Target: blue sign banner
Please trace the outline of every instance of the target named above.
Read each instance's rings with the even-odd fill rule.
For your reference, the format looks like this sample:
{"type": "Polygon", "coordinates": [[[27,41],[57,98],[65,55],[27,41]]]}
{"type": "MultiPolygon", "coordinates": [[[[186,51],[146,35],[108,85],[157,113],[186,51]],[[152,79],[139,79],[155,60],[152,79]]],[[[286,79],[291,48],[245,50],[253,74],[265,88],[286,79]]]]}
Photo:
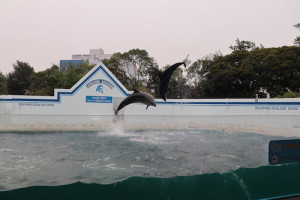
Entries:
{"type": "Polygon", "coordinates": [[[293,139],[291,140],[271,140],[269,143],[269,162],[271,165],[280,164],[291,163],[300,162],[300,139],[293,139]]]}
{"type": "Polygon", "coordinates": [[[86,102],[89,103],[112,103],[112,97],[110,96],[86,96],[86,102]]]}

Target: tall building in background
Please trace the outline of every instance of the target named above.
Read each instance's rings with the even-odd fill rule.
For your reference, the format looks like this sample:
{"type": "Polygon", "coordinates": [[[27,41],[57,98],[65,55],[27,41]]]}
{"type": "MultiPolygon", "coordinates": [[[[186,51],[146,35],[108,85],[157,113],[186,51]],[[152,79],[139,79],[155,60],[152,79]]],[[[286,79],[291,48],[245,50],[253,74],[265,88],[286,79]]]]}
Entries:
{"type": "Polygon", "coordinates": [[[108,59],[113,55],[111,54],[104,54],[104,50],[100,48],[101,49],[90,49],[90,54],[78,54],[72,55],[72,60],[81,60],[88,61],[89,64],[98,64],[99,62],[100,61],[104,59],[108,59]]]}
{"type": "Polygon", "coordinates": [[[110,59],[112,55],[113,54],[105,54],[103,49],[99,48],[101,49],[90,49],[90,54],[76,54],[72,55],[72,60],[60,60],[60,69],[63,69],[71,66],[76,67],[80,65],[81,63],[86,62],[91,65],[94,64],[98,64],[99,62],[100,61],[106,59],[110,59]]]}
{"type": "Polygon", "coordinates": [[[59,67],[60,65],[60,70],[62,70],[66,68],[72,67],[76,67],[83,63],[85,61],[81,60],[60,60],[60,64],[59,67]]]}

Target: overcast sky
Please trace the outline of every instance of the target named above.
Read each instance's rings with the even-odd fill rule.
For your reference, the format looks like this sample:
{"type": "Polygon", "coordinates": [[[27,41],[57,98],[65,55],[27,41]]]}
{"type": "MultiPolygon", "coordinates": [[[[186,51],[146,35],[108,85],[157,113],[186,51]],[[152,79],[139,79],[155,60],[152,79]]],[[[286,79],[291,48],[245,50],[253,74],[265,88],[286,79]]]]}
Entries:
{"type": "Polygon", "coordinates": [[[12,65],[18,60],[29,63],[37,71],[45,70],[55,64],[59,64],[60,59],[71,59],[72,54],[88,54],[90,49],[102,48],[108,54],[119,52],[123,53],[132,49],[137,48],[146,50],[150,56],[155,58],[160,67],[183,60],[188,53],[193,62],[217,51],[221,51],[223,55],[231,53],[229,46],[235,44],[236,39],[252,41],[258,45],[262,44],[265,47],[293,46],[293,41],[300,33],[293,25],[300,22],[300,0],[104,0],[0,0],[0,71],[5,74],[14,70],[12,65]]]}

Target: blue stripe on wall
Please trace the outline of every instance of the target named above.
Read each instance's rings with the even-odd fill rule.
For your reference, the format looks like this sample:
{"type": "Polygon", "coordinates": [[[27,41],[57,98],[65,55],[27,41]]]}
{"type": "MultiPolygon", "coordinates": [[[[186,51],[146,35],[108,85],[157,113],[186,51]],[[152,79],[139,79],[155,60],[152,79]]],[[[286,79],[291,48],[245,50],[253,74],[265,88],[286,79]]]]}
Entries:
{"type": "Polygon", "coordinates": [[[300,102],[155,102],[158,104],[174,104],[197,105],[211,105],[209,104],[218,105],[252,105],[286,105],[300,105],[300,102]]]}

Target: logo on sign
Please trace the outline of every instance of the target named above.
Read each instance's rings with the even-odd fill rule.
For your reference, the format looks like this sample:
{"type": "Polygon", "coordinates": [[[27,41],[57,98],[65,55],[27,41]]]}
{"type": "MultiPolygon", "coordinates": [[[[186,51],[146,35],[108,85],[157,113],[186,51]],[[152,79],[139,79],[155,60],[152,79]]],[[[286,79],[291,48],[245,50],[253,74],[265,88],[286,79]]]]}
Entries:
{"type": "Polygon", "coordinates": [[[96,91],[102,93],[103,95],[104,90],[103,85],[98,85],[96,89],[96,91]]]}
{"type": "Polygon", "coordinates": [[[93,80],[87,83],[86,86],[88,88],[89,88],[94,85],[99,85],[96,88],[96,92],[98,92],[104,94],[104,85],[108,86],[111,89],[115,88],[114,87],[114,85],[108,81],[103,79],[97,79],[93,80]]]}

